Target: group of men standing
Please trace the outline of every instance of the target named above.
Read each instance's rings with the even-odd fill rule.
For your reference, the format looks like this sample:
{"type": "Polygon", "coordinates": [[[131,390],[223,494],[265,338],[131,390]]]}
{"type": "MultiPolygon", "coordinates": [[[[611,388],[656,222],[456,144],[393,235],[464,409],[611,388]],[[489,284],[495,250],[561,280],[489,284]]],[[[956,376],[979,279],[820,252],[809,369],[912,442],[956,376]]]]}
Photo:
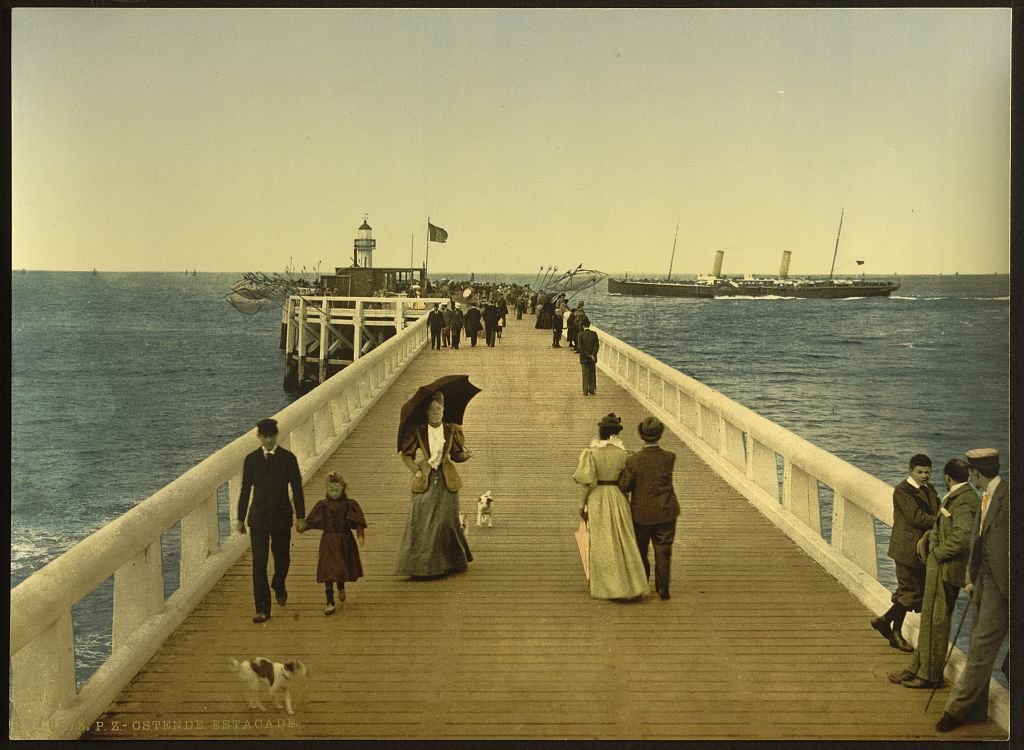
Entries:
{"type": "Polygon", "coordinates": [[[472,347],[476,347],[480,331],[484,332],[487,346],[493,347],[500,338],[508,312],[507,302],[502,297],[497,300],[488,300],[481,310],[474,301],[468,302],[468,308],[464,311],[459,303],[435,303],[432,310],[428,313],[428,327],[430,332],[432,349],[450,348],[458,350],[463,330],[472,347]]]}
{"type": "MultiPolygon", "coordinates": [[[[936,689],[943,686],[954,608],[961,588],[966,590],[974,614],[967,663],[947,701],[935,729],[945,733],[965,723],[987,719],[989,686],[994,663],[1009,630],[1009,485],[1000,476],[999,451],[987,448],[968,451],[964,459],[954,458],[943,466],[943,483],[947,491],[941,499],[930,483],[932,461],[920,453],[909,460],[909,476],[893,490],[894,520],[888,553],[895,563],[897,582],[890,609],[870,623],[893,647],[913,654],[906,669],[888,675],[889,681],[913,689],[936,689]],[[921,612],[917,649],[910,646],[902,636],[901,627],[907,611],[921,612]]],[[[1009,680],[1009,654],[1000,667],[1009,680]]]]}

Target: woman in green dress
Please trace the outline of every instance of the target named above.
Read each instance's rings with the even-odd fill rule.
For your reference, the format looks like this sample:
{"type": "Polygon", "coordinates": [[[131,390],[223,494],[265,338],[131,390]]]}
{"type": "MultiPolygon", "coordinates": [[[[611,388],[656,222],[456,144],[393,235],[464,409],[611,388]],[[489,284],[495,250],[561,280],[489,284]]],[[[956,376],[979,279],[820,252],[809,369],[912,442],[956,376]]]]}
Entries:
{"type": "Polygon", "coordinates": [[[616,484],[624,467],[628,452],[617,435],[622,430],[621,419],[614,414],[608,414],[598,423],[599,438],[581,453],[578,465],[573,477],[579,486],[580,514],[587,520],[590,538],[589,551],[590,593],[594,599],[635,599],[647,593],[649,586],[637,545],[628,501],[616,484]]]}

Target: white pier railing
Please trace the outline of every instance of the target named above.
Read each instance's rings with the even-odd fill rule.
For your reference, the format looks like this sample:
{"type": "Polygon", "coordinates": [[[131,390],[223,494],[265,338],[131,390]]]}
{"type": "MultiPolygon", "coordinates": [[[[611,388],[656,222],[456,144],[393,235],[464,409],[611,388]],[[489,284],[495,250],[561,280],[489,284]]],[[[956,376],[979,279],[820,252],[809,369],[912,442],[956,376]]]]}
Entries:
{"type": "MultiPolygon", "coordinates": [[[[258,446],[253,429],[212,455],[114,521],[100,529],[16,586],[10,593],[10,737],[18,739],[74,739],[95,720],[248,547],[248,537],[234,532],[244,455],[258,446]],[[71,608],[113,576],[112,652],[109,657],[77,692],[71,608]],[[161,534],[180,522],[180,588],[165,600],[161,560],[161,534]],[[222,545],[219,540],[220,516],[217,493],[228,486],[228,520],[232,531],[222,545]]],[[[425,319],[421,319],[277,414],[282,445],[296,453],[304,481],[322,465],[429,340],[425,319]]]]}
{"type": "MultiPolygon", "coordinates": [[[[802,438],[653,357],[594,327],[601,341],[597,366],[655,415],[711,467],[871,610],[879,614],[890,606],[890,593],[877,579],[876,539],[872,517],[892,526],[892,486],[802,438]],[[831,488],[833,496],[831,542],[821,536],[821,486],[831,488]],[[779,479],[779,459],[782,463],[781,490],[779,479]]],[[[990,715],[1004,730],[1009,728],[1009,699],[1007,690],[993,679],[990,692],[990,715]]],[[[965,655],[955,648],[946,675],[955,681],[964,667],[965,655]]],[[[919,617],[911,612],[906,621],[909,640],[916,643],[919,617]]]]}

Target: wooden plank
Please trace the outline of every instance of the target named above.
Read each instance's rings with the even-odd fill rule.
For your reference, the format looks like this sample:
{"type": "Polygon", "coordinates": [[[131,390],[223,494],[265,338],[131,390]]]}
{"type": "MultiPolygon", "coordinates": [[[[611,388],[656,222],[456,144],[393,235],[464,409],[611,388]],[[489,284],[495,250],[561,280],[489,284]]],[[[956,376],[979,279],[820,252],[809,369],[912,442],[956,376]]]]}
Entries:
{"type": "MultiPolygon", "coordinates": [[[[322,495],[326,473],[340,470],[370,521],[362,556],[367,577],[348,586],[348,599],[333,617],[322,616],[323,590],[314,580],[319,533],[294,535],[288,601],[264,626],[253,625],[249,556],[231,569],[84,737],[88,739],[761,739],[932,739],[946,691],[940,691],[926,714],[927,693],[889,685],[884,676],[906,666],[907,656],[888,647],[869,626],[870,612],[670,434],[663,443],[678,454],[676,484],[682,508],[673,556],[672,600],[621,604],[590,599],[574,542],[576,491],[571,478],[580,449],[596,436],[596,422],[610,410],[624,418],[626,444],[638,447],[634,426],[647,414],[599,372],[597,397],[582,397],[578,359],[569,349],[551,349],[549,332],[533,330],[531,317],[511,323],[497,346],[423,351],[306,487],[308,507],[322,495]],[[400,406],[417,386],[450,373],[467,373],[483,391],[468,408],[465,432],[475,458],[459,467],[465,483],[460,506],[473,524],[476,496],[488,489],[496,495],[494,528],[469,526],[469,540],[475,559],[466,573],[435,581],[413,582],[391,575],[409,504],[405,469],[395,454],[395,433],[400,406]],[[297,714],[251,711],[227,660],[252,656],[304,660],[311,672],[293,691],[297,714]]],[[[1002,732],[990,723],[958,730],[957,739],[998,738],[1002,732]]]]}

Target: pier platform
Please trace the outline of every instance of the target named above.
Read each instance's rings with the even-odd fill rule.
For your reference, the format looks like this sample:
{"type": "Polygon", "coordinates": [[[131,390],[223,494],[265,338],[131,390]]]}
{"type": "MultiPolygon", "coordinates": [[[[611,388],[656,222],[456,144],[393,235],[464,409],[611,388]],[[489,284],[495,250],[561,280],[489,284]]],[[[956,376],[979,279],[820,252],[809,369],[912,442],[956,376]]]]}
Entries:
{"type": "MultiPolygon", "coordinates": [[[[635,427],[649,412],[602,370],[598,373],[596,397],[582,397],[578,357],[568,348],[552,349],[550,331],[535,330],[533,317],[511,318],[498,345],[420,351],[305,486],[308,510],[323,494],[326,473],[339,470],[366,513],[365,578],[347,585],[348,598],[331,618],[323,615],[323,587],[314,580],[320,532],[294,533],[288,604],[275,607],[268,623],[254,625],[249,552],[234,564],[81,738],[86,739],[598,739],[850,739],[895,740],[933,739],[948,689],[941,689],[926,712],[927,692],[888,683],[886,674],[905,668],[909,656],[894,650],[868,625],[873,613],[668,429],[661,444],[678,455],[675,483],[682,507],[672,560],[672,599],[663,602],[654,593],[633,604],[590,599],[573,534],[578,522],[573,474],[580,450],[596,437],[596,422],[609,411],[622,416],[626,446],[640,448],[635,427]],[[394,451],[400,405],[422,384],[452,373],[466,373],[482,390],[467,409],[464,431],[474,458],[459,467],[465,484],[460,496],[474,558],[468,572],[433,581],[411,581],[391,574],[409,506],[408,473],[394,451]],[[293,686],[295,713],[249,710],[242,684],[227,663],[253,656],[306,662],[309,674],[293,686]],[[476,497],[489,489],[495,497],[493,528],[474,526],[476,497]]],[[[993,722],[962,727],[950,739],[1002,739],[1006,732],[993,722]]]]}

